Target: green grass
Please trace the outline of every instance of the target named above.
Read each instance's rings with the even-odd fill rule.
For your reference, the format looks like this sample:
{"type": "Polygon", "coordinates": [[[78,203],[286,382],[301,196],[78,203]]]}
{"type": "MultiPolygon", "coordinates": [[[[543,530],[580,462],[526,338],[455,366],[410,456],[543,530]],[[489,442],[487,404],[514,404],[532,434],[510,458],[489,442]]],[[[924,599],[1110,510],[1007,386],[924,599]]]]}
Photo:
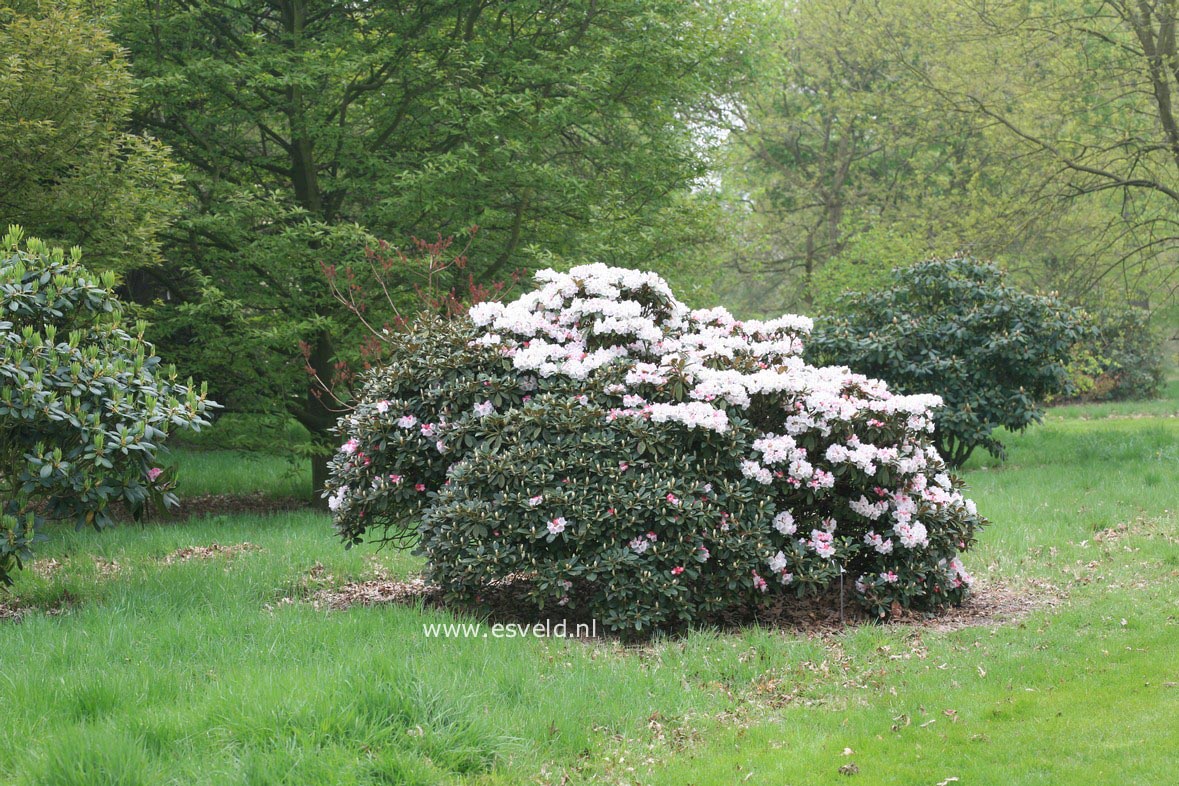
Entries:
{"type": "Polygon", "coordinates": [[[181,499],[207,494],[232,494],[237,495],[260,492],[266,496],[280,498],[284,497],[311,498],[311,475],[309,459],[297,459],[287,455],[219,449],[196,448],[181,446],[172,449],[169,458],[180,464],[177,491],[181,499]]]}
{"type": "MultiPolygon", "coordinates": [[[[756,628],[730,634],[703,631],[639,648],[539,639],[425,638],[422,623],[454,619],[443,612],[391,606],[332,612],[285,601],[316,587],[371,576],[378,568],[401,576],[417,570],[417,560],[406,554],[339,547],[326,516],[311,512],[214,518],[93,533],[56,529],[38,555],[59,565],[49,576],[29,570],[19,577],[13,599],[34,609],[19,623],[0,622],[0,784],[428,784],[607,783],[680,784],[935,784],[956,776],[961,784],[1147,784],[1173,782],[1179,751],[1179,418],[1172,417],[1179,389],[1168,402],[1054,410],[1044,424],[1012,439],[1007,464],[976,458],[967,476],[979,508],[993,523],[967,561],[984,582],[1000,582],[1033,596],[1057,599],[1020,621],[942,633],[903,626],[865,627],[822,638],[756,628]],[[255,543],[260,550],[167,565],[163,559],[179,547],[255,543]],[[845,780],[838,768],[852,763],[859,773],[845,780]]],[[[284,489],[276,473],[283,456],[250,461],[231,451],[184,448],[184,481],[209,491],[284,489]]]]}
{"type": "Polygon", "coordinates": [[[1091,404],[1074,404],[1051,407],[1048,411],[1050,419],[1087,419],[1133,417],[1179,417],[1179,376],[1172,376],[1166,381],[1160,398],[1144,401],[1125,401],[1091,404]]]}
{"type": "Polygon", "coordinates": [[[181,464],[178,491],[182,498],[207,494],[235,494],[260,493],[272,497],[311,498],[310,464],[303,452],[309,443],[309,433],[296,422],[262,415],[227,413],[217,418],[213,425],[196,433],[182,432],[173,443],[168,461],[181,464]]]}

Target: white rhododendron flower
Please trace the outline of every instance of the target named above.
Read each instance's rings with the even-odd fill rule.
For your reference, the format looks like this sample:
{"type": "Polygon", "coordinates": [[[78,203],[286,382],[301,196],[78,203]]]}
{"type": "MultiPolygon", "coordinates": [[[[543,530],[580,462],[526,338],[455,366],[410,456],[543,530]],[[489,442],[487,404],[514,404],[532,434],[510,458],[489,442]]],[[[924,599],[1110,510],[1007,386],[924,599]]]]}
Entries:
{"type": "Polygon", "coordinates": [[[328,506],[330,511],[335,512],[340,510],[343,506],[348,494],[348,486],[340,486],[328,499],[328,506]]]}
{"type": "Polygon", "coordinates": [[[776,530],[785,535],[792,535],[796,533],[797,527],[793,515],[788,511],[781,511],[773,518],[773,525],[776,530]]]}
{"type": "Polygon", "coordinates": [[[741,463],[741,470],[745,477],[755,480],[761,484],[768,485],[772,483],[773,479],[771,472],[754,461],[746,460],[741,463]]]}

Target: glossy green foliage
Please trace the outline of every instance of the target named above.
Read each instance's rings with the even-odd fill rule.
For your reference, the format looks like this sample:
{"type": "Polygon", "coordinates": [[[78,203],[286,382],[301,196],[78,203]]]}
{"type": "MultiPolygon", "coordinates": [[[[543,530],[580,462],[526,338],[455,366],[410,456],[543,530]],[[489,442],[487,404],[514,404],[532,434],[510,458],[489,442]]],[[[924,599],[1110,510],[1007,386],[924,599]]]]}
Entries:
{"type": "Polygon", "coordinates": [[[992,434],[998,426],[1017,432],[1042,419],[1044,399],[1068,390],[1069,377],[1066,365],[1073,347],[1092,333],[1084,314],[1052,297],[1026,293],[1010,285],[997,267],[968,257],[926,262],[895,271],[889,287],[871,292],[848,293],[840,303],[841,315],[821,322],[808,346],[808,356],[817,362],[845,364],[857,372],[886,380],[894,390],[904,393],[933,393],[943,397],[945,406],[935,412],[936,441],[942,457],[953,466],[960,466],[977,446],[1002,458],[1005,446],[992,434]]]}
{"type": "Polygon", "coordinates": [[[111,522],[110,504],[119,501],[135,514],[150,504],[173,505],[174,471],[158,466],[158,456],[169,433],[176,429],[201,427],[212,404],[189,384],[179,384],[172,369],[163,365],[143,338],[144,324],[125,325],[121,305],[112,292],[114,274],[92,275],[82,265],[78,248],[67,253],[33,239],[22,245],[20,229],[12,228],[0,244],[0,493],[4,494],[0,532],[0,584],[10,581],[10,573],[28,559],[42,518],[66,519],[101,529],[111,522]]]}

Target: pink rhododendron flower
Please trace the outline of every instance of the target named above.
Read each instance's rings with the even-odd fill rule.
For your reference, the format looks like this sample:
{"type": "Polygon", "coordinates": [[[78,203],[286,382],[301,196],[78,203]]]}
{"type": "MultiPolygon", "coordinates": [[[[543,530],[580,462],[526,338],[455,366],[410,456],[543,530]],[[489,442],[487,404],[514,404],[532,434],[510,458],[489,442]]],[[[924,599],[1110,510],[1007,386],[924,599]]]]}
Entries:
{"type": "Polygon", "coordinates": [[[769,589],[767,583],[756,571],[752,571],[753,581],[755,588],[764,593],[769,589]]]}
{"type": "Polygon", "coordinates": [[[812,530],[811,538],[807,545],[814,550],[819,557],[826,559],[831,558],[835,553],[835,549],[833,541],[833,534],[820,530],[812,530]]]}

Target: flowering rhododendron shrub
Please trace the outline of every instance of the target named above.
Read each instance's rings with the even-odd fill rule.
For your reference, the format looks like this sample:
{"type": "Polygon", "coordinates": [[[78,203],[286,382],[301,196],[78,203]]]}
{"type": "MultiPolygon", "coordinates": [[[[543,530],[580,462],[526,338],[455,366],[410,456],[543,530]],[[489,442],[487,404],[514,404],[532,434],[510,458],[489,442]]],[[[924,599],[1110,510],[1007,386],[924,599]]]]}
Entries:
{"type": "Polygon", "coordinates": [[[665,628],[774,594],[820,592],[846,572],[855,599],[875,615],[886,616],[896,608],[931,609],[962,600],[971,581],[959,558],[984,523],[929,441],[936,396],[896,396],[884,384],[838,367],[810,367],[800,357],[811,320],[793,315],[765,322],[739,321],[722,309],[690,311],[653,274],[591,265],[536,274],[537,289],[511,303],[480,303],[463,320],[423,322],[407,333],[389,365],[371,374],[361,405],[340,424],[346,440],[334,458],[327,493],[339,533],[352,545],[366,539],[416,545],[427,561],[427,573],[454,598],[475,598],[490,582],[512,574],[527,576],[537,605],[585,605],[612,629],[665,628]]]}

